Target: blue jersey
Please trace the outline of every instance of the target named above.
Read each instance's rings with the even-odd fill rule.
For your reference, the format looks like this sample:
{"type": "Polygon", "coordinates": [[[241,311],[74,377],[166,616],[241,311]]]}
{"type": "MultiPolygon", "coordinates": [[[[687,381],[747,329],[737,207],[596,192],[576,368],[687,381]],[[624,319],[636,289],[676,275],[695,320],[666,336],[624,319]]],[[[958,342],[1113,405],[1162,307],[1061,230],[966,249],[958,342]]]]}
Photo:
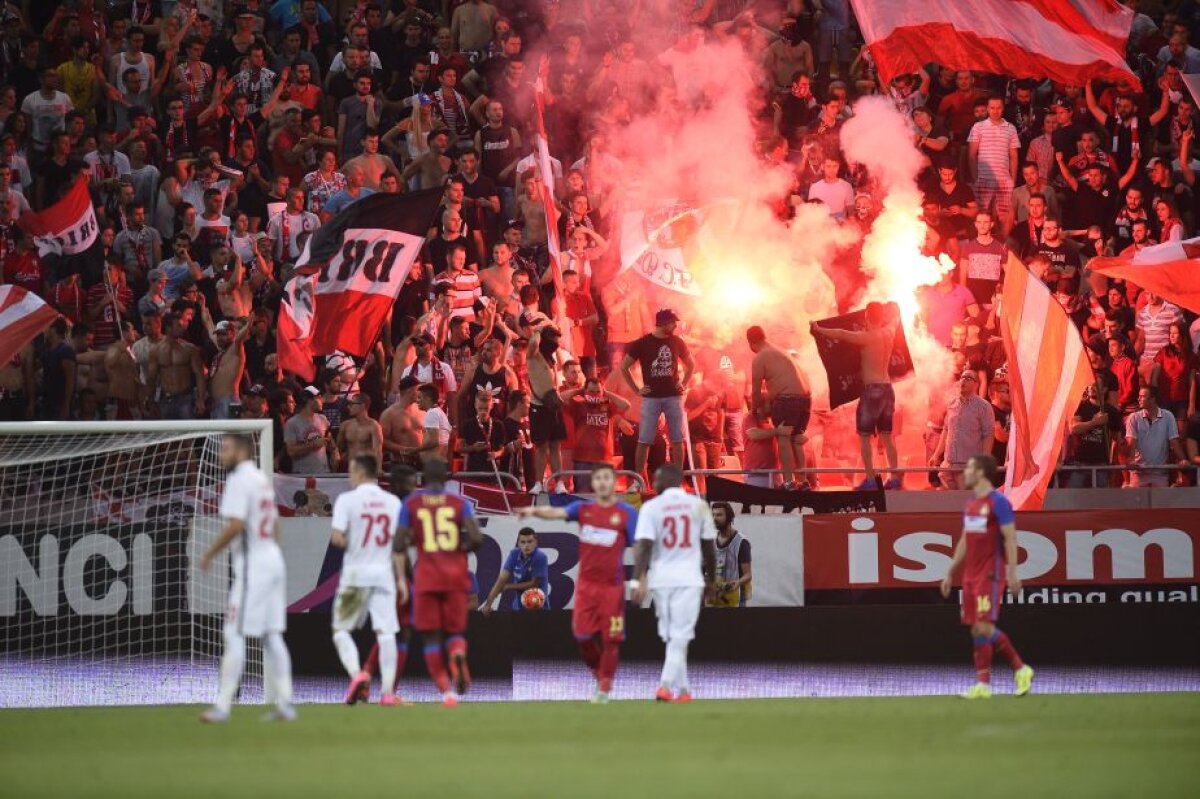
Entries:
{"type": "MultiPolygon", "coordinates": [[[[527,557],[523,557],[519,547],[514,547],[508,555],[501,569],[510,573],[512,582],[520,583],[529,581],[535,578],[539,579],[539,586],[546,595],[545,609],[549,609],[548,558],[542,550],[536,549],[527,557]]],[[[512,592],[511,608],[518,611],[523,610],[520,592],[512,592]]]]}

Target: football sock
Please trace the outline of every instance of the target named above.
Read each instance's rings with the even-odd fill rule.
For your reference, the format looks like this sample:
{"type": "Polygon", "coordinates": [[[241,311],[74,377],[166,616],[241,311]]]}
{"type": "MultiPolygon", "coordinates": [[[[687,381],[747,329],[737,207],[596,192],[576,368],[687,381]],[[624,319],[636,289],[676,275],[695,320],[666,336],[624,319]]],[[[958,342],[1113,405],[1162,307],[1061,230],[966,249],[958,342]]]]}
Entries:
{"type": "Polygon", "coordinates": [[[333,641],[338,653],[339,658],[345,670],[352,679],[361,672],[358,648],[349,631],[342,630],[333,633],[333,641]]]}
{"type": "Polygon", "coordinates": [[[382,694],[389,694],[394,692],[397,670],[396,638],[394,634],[377,634],[377,644],[379,651],[379,659],[382,694]]]}
{"type": "Polygon", "coordinates": [[[689,684],[687,672],[687,653],[689,642],[685,640],[673,640],[668,642],[667,647],[668,654],[674,649],[675,671],[673,677],[674,681],[672,687],[678,692],[689,691],[689,684]]]}
{"type": "Polygon", "coordinates": [[[615,641],[604,641],[598,667],[598,686],[600,691],[604,693],[611,692],[614,675],[618,665],[620,644],[615,641]]]}
{"type": "Polygon", "coordinates": [[[1006,659],[1014,671],[1018,670],[1024,666],[1023,660],[1018,653],[1007,635],[997,628],[992,638],[992,644],[995,652],[1006,659]]]}
{"type": "Polygon", "coordinates": [[[449,680],[446,670],[445,660],[439,643],[438,645],[427,645],[424,649],[424,656],[428,672],[441,694],[449,691],[449,680]]]}
{"type": "Polygon", "coordinates": [[[585,665],[595,674],[601,659],[601,648],[594,636],[586,639],[577,639],[577,643],[585,665]]]}
{"type": "Polygon", "coordinates": [[[675,676],[677,671],[677,653],[668,640],[666,647],[663,665],[660,678],[660,686],[671,689],[675,680],[675,676]]]}
{"type": "Polygon", "coordinates": [[[268,699],[281,708],[290,706],[292,701],[292,665],[289,651],[281,633],[273,632],[266,635],[263,642],[264,666],[264,682],[268,685],[273,685],[273,690],[268,693],[268,699]]]}
{"type": "Polygon", "coordinates": [[[224,713],[228,713],[238,689],[242,675],[245,657],[245,639],[235,631],[225,629],[225,645],[220,667],[218,695],[215,704],[216,708],[224,713]]]}
{"type": "Polygon", "coordinates": [[[448,655],[452,657],[456,655],[461,654],[465,659],[467,652],[467,643],[466,638],[460,635],[450,636],[446,641],[446,651],[448,655]]]}
{"type": "Polygon", "coordinates": [[[378,667],[379,659],[379,644],[377,640],[372,646],[367,658],[361,669],[369,674],[374,675],[378,667]]]}
{"type": "Polygon", "coordinates": [[[993,656],[993,645],[990,638],[978,637],[974,639],[974,661],[976,672],[977,682],[986,684],[990,682],[990,668],[993,656]]]}

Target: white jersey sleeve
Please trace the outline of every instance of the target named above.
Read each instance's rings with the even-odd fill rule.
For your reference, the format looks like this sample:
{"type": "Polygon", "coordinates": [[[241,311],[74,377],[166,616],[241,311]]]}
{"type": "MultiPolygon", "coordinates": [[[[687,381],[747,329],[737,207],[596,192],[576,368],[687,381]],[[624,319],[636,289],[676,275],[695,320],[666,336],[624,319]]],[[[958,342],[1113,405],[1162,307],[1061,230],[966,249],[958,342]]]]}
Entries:
{"type": "Polygon", "coordinates": [[[394,586],[395,582],[392,560],[393,543],[400,500],[374,483],[367,483],[339,496],[335,504],[332,528],[342,531],[346,537],[346,550],[343,562],[340,584],[344,586],[367,587],[386,589],[394,586]]]}
{"type": "Polygon", "coordinates": [[[677,488],[669,489],[645,504],[640,511],[635,539],[653,541],[653,546],[647,586],[652,589],[683,587],[703,587],[701,540],[715,539],[715,526],[709,509],[705,501],[677,488]]]}

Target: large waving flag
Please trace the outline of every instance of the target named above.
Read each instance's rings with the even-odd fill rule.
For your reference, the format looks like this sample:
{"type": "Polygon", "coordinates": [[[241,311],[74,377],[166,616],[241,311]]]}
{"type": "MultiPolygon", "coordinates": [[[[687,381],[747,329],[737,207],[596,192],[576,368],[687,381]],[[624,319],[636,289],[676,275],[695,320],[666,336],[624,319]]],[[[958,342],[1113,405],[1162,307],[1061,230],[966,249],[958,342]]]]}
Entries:
{"type": "Polygon", "coordinates": [[[86,179],[80,175],[76,180],[72,188],[56,203],[43,211],[23,214],[16,223],[27,233],[33,236],[40,256],[55,255],[74,255],[85,251],[96,241],[99,230],[86,179]]]}
{"type": "Polygon", "coordinates": [[[305,244],[292,279],[286,284],[279,317],[277,346],[281,367],[311,380],[314,373],[311,356],[328,354],[338,350],[358,357],[365,356],[376,341],[423,243],[443,195],[442,190],[434,189],[406,194],[377,193],[350,205],[314,233],[305,244]]]}
{"type": "Polygon", "coordinates": [[[1007,451],[1006,494],[1017,510],[1036,510],[1042,507],[1047,486],[1056,468],[1067,425],[1081,399],[1084,388],[1095,380],[1080,333],[1044,283],[1037,278],[1011,253],[1005,271],[1000,312],[1000,326],[1008,364],[1013,420],[1007,451]]]}
{"type": "Polygon", "coordinates": [[[544,117],[546,86],[548,82],[549,59],[543,57],[540,63],[538,77],[535,83],[535,93],[537,156],[538,168],[542,183],[543,202],[545,210],[547,233],[547,246],[551,271],[556,291],[556,298],[564,298],[561,275],[561,249],[558,237],[558,225],[559,215],[555,198],[555,179],[551,157],[549,152],[544,117]]]}
{"type": "Polygon", "coordinates": [[[58,317],[58,312],[39,297],[18,286],[10,285],[0,285],[0,364],[6,364],[58,317]]]}
{"type": "Polygon", "coordinates": [[[1087,263],[1091,270],[1112,278],[1123,279],[1150,293],[1161,296],[1169,302],[1200,314],[1200,237],[1179,242],[1169,242],[1141,249],[1131,257],[1096,257],[1087,263]]]}
{"type": "Polygon", "coordinates": [[[693,296],[701,295],[701,291],[688,265],[686,250],[693,245],[703,223],[702,212],[685,203],[673,200],[668,200],[640,209],[626,212],[622,220],[620,256],[622,270],[633,269],[639,276],[658,287],[693,296]]]}
{"type": "Polygon", "coordinates": [[[1048,78],[1061,83],[1079,85],[1098,78],[1138,82],[1123,57],[1135,12],[1113,0],[883,0],[852,0],[860,28],[885,82],[898,74],[911,73],[932,62],[956,70],[971,70],[1022,77],[1048,78]]]}

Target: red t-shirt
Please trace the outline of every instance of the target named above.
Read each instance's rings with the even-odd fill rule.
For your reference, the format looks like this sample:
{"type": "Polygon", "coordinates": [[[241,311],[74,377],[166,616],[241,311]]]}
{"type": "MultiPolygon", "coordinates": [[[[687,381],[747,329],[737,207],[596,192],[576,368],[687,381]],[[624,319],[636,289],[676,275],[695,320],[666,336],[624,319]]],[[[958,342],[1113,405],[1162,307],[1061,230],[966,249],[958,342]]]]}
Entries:
{"type": "Polygon", "coordinates": [[[1161,368],[1158,397],[1160,401],[1173,402],[1186,402],[1189,397],[1190,384],[1187,378],[1190,372],[1194,367],[1194,356],[1185,350],[1182,354],[1172,353],[1169,347],[1162,347],[1155,357],[1155,364],[1161,368]]]}
{"type": "Polygon", "coordinates": [[[624,502],[617,502],[607,507],[591,501],[579,501],[567,506],[566,511],[568,520],[579,522],[580,557],[577,581],[581,588],[584,584],[601,585],[621,585],[624,580],[623,560],[625,547],[632,544],[636,530],[637,512],[632,506],[624,502]]]}
{"type": "Polygon", "coordinates": [[[755,440],[744,434],[749,430],[764,427],[748,412],[745,417],[743,428],[744,450],[742,458],[742,468],[749,470],[757,470],[776,469],[780,466],[777,437],[755,440]]]}
{"type": "Polygon", "coordinates": [[[409,495],[401,505],[398,522],[400,526],[410,528],[412,532],[411,541],[417,552],[413,581],[414,591],[421,592],[452,591],[469,591],[471,586],[466,545],[465,521],[474,517],[473,506],[462,497],[451,493],[421,490],[409,495]]]}
{"type": "MultiPolygon", "coordinates": [[[[99,347],[109,344],[116,340],[118,336],[117,325],[117,312],[112,303],[106,305],[101,313],[96,317],[92,323],[95,345],[99,347]]],[[[104,283],[98,283],[91,286],[87,291],[85,300],[86,306],[89,310],[99,306],[107,295],[108,291],[104,283]]],[[[126,310],[126,319],[133,310],[133,293],[126,285],[114,289],[120,303],[126,310]]]]}
{"type": "Polygon", "coordinates": [[[277,133],[271,148],[272,167],[277,175],[287,175],[290,179],[290,186],[294,188],[300,186],[307,171],[302,158],[295,163],[289,163],[283,158],[282,153],[290,150],[298,143],[300,136],[293,134],[285,128],[277,133]]]}
{"type": "Polygon", "coordinates": [[[963,533],[967,541],[963,583],[980,583],[1003,579],[1006,561],[1001,526],[1015,522],[1013,509],[1007,498],[995,490],[983,498],[972,498],[966,504],[963,517],[963,533]]]}
{"type": "Polygon", "coordinates": [[[578,394],[571,400],[570,415],[574,423],[573,448],[573,457],[575,461],[594,463],[599,462],[611,462],[613,458],[613,417],[610,411],[610,401],[603,395],[578,394]]]}
{"type": "Polygon", "coordinates": [[[573,321],[572,332],[573,354],[579,357],[596,355],[596,350],[593,335],[594,324],[583,325],[578,321],[596,314],[596,308],[591,296],[586,292],[580,291],[566,295],[566,315],[573,321]]]}
{"type": "Polygon", "coordinates": [[[5,256],[3,267],[4,282],[19,286],[36,295],[41,295],[46,275],[46,270],[35,250],[22,253],[14,251],[5,256]]]}

